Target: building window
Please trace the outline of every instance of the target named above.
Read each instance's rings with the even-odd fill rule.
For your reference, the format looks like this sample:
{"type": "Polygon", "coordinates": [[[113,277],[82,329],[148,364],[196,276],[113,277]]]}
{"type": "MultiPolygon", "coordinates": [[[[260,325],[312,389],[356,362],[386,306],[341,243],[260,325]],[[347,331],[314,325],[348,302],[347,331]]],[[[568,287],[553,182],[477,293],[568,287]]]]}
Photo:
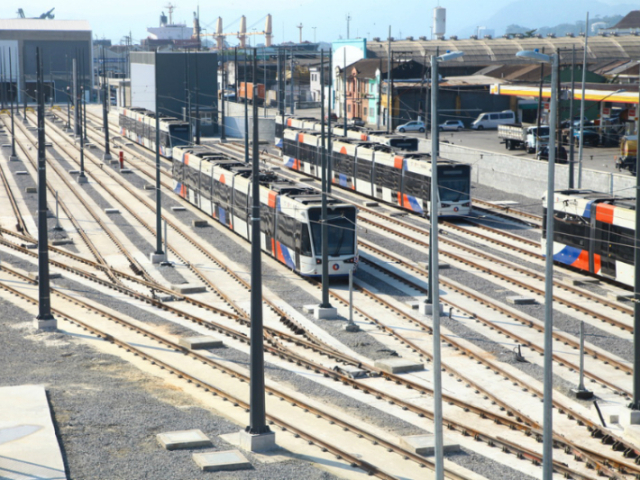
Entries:
{"type": "Polygon", "coordinates": [[[364,107],[363,111],[365,118],[367,115],[367,107],[364,107]]]}
{"type": "Polygon", "coordinates": [[[351,104],[348,104],[347,109],[349,114],[350,112],[351,114],[351,104]]]}

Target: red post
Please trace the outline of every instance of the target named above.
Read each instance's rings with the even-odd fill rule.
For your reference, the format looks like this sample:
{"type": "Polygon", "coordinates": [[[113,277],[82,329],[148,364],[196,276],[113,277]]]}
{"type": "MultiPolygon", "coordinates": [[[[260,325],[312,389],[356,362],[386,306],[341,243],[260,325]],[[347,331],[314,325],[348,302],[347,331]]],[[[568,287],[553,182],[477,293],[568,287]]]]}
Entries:
{"type": "Polygon", "coordinates": [[[119,154],[120,168],[123,169],[124,167],[124,152],[122,151],[120,151],[119,154]]]}

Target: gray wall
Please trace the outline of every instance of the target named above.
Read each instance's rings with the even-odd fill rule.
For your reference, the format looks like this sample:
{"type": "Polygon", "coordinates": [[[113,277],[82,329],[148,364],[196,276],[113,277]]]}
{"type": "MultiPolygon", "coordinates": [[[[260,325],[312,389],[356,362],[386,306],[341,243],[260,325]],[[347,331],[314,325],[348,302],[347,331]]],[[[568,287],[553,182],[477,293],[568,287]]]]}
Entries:
{"type": "Polygon", "coordinates": [[[212,107],[217,110],[217,78],[218,58],[217,54],[209,52],[163,52],[156,55],[155,52],[131,52],[131,72],[132,106],[148,108],[155,111],[155,102],[150,98],[155,96],[151,75],[157,78],[158,98],[157,112],[183,119],[183,109],[187,104],[187,94],[186,89],[188,80],[193,115],[195,115],[196,98],[201,106],[212,107]],[[150,104],[154,104],[154,108],[149,108],[150,104]],[[156,64],[157,57],[157,72],[155,72],[156,64]],[[197,95],[196,84],[199,90],[197,95]]]}
{"type": "MultiPolygon", "coordinates": [[[[533,198],[541,198],[547,188],[548,163],[532,159],[517,157],[506,154],[484,151],[452,144],[440,143],[440,156],[447,159],[472,164],[472,181],[503,191],[527,196],[533,198]]],[[[627,175],[583,169],[581,188],[610,193],[616,192],[627,197],[635,197],[635,178],[627,175]]],[[[555,190],[568,188],[569,169],[567,164],[556,164],[555,173],[555,190]]],[[[431,145],[430,140],[420,139],[420,151],[431,152],[431,145]]],[[[575,185],[578,186],[578,166],[575,165],[575,185]]]]}

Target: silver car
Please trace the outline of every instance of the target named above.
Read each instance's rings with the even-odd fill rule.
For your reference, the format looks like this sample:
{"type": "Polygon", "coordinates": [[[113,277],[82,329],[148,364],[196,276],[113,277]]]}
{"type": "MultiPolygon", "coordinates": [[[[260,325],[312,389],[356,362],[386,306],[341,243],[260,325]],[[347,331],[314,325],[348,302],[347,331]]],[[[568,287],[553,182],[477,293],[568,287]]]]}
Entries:
{"type": "Polygon", "coordinates": [[[459,131],[464,129],[464,125],[462,121],[458,120],[448,120],[441,124],[439,126],[439,130],[442,131],[459,131]]]}
{"type": "Polygon", "coordinates": [[[407,123],[399,126],[396,129],[397,132],[403,133],[411,131],[425,132],[425,124],[421,121],[411,121],[407,123]]]}

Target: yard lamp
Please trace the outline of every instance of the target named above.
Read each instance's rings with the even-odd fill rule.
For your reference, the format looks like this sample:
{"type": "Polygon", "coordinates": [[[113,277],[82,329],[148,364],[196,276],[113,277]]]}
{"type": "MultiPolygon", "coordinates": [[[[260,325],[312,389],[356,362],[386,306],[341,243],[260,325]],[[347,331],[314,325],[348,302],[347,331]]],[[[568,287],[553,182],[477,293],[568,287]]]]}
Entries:
{"type": "Polygon", "coordinates": [[[557,96],[558,54],[548,55],[534,51],[519,51],[516,56],[533,60],[543,63],[548,63],[552,65],[550,116],[550,140],[548,162],[548,169],[546,231],[545,290],[545,309],[544,322],[545,326],[544,339],[544,377],[543,420],[543,480],[551,480],[553,473],[553,463],[552,459],[553,449],[552,410],[553,406],[552,361],[553,297],[553,251],[554,229],[553,221],[554,203],[554,181],[556,149],[556,134],[557,96]]]}
{"type": "MultiPolygon", "coordinates": [[[[581,101],[580,131],[579,143],[578,176],[578,188],[582,188],[582,167],[584,136],[584,93],[583,93],[581,101]]],[[[599,102],[600,106],[607,98],[616,94],[625,92],[625,89],[620,89],[616,91],[609,94],[602,98],[599,102]]],[[[602,131],[600,128],[600,132],[602,131]]]]}
{"type": "Polygon", "coordinates": [[[453,60],[464,55],[463,51],[456,51],[437,56],[431,56],[432,84],[432,121],[431,156],[432,176],[430,224],[431,223],[429,262],[430,260],[429,293],[433,325],[433,364],[434,408],[435,468],[436,480],[442,480],[444,476],[443,451],[442,406],[441,362],[440,347],[440,313],[438,267],[438,178],[437,165],[439,149],[439,132],[437,118],[438,108],[437,104],[438,94],[438,63],[453,60]]]}

